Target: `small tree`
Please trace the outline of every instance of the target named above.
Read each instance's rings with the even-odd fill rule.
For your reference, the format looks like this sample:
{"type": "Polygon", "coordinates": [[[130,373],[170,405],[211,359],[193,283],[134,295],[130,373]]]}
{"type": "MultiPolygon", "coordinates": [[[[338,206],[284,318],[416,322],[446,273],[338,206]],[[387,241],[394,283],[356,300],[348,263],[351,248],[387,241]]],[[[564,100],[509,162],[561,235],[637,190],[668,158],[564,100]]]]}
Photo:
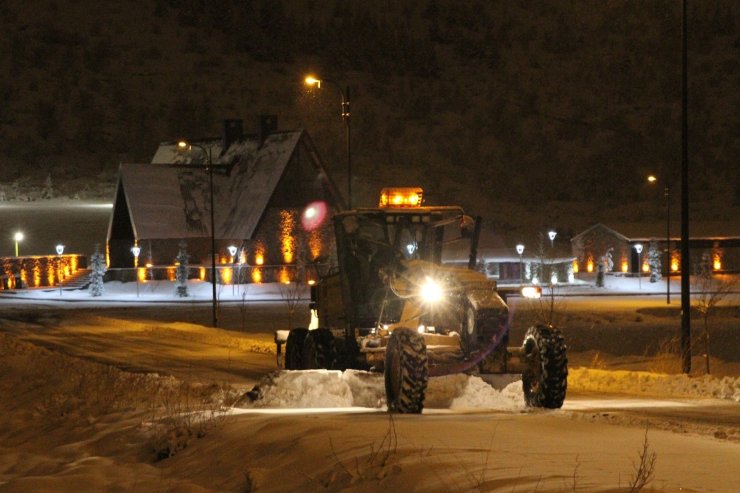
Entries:
{"type": "Polygon", "coordinates": [[[91,276],[90,292],[93,297],[103,296],[104,291],[104,276],[107,270],[107,268],[104,255],[100,251],[100,245],[96,245],[95,252],[90,258],[91,276]]]}
{"type": "Polygon", "coordinates": [[[661,254],[656,242],[652,240],[649,245],[647,256],[648,264],[650,268],[650,283],[656,283],[662,279],[662,267],[661,254]]]}
{"type": "Polygon", "coordinates": [[[188,264],[189,256],[187,252],[187,246],[184,241],[179,244],[179,251],[176,259],[177,263],[176,274],[176,280],[177,284],[176,291],[177,296],[182,297],[189,297],[187,284],[188,276],[188,264]]]}
{"type": "Polygon", "coordinates": [[[704,354],[706,374],[710,374],[710,336],[708,326],[710,317],[715,311],[718,305],[727,295],[733,291],[738,282],[738,279],[726,275],[715,279],[712,273],[712,260],[709,252],[705,252],[702,256],[697,275],[695,277],[695,287],[691,291],[696,293],[696,307],[702,317],[703,323],[703,329],[702,338],[704,345],[704,354]]]}
{"type": "Polygon", "coordinates": [[[596,286],[599,287],[604,287],[605,283],[604,281],[605,275],[605,265],[603,261],[599,261],[597,265],[596,286]]]}

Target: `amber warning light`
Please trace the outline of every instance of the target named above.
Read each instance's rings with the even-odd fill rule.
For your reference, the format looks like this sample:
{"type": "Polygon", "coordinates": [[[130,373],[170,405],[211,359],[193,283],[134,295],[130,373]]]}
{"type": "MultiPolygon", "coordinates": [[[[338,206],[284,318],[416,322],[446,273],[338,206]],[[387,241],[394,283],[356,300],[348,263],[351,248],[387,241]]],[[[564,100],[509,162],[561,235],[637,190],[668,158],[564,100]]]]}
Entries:
{"type": "Polygon", "coordinates": [[[383,208],[410,207],[418,207],[422,206],[423,192],[422,188],[385,188],[381,190],[380,201],[379,205],[383,208]]]}

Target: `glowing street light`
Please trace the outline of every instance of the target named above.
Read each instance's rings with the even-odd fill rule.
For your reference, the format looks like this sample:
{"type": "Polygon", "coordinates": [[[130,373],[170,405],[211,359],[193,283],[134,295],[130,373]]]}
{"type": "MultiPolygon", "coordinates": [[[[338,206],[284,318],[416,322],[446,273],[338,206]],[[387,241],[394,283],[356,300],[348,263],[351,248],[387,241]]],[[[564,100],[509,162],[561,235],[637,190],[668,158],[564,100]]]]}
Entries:
{"type": "Polygon", "coordinates": [[[18,257],[19,255],[19,242],[23,241],[24,237],[23,233],[19,231],[18,231],[14,234],[15,248],[15,256],[18,257]]]}
{"type": "Polygon", "coordinates": [[[557,232],[553,230],[551,230],[548,232],[548,236],[551,242],[551,249],[554,245],[554,239],[556,238],[557,234],[557,232]]]}
{"type": "Polygon", "coordinates": [[[131,251],[134,257],[134,272],[136,281],[137,295],[137,299],[139,296],[139,284],[137,266],[138,268],[138,258],[142,249],[138,246],[136,245],[131,248],[131,251]]]}
{"type": "Polygon", "coordinates": [[[58,256],[58,275],[59,281],[60,297],[62,294],[62,268],[61,257],[63,254],[65,247],[66,246],[62,244],[58,244],[55,248],[56,248],[56,252],[58,256]]]}
{"type": "Polygon", "coordinates": [[[200,150],[207,157],[207,169],[209,177],[210,215],[211,266],[212,296],[212,327],[218,327],[218,313],[216,289],[216,262],[215,257],[216,253],[215,242],[214,198],[214,191],[213,176],[214,168],[211,149],[197,144],[187,142],[183,140],[178,142],[177,147],[179,152],[189,152],[194,147],[200,150]]]}
{"type": "MultiPolygon", "coordinates": [[[[666,303],[670,305],[670,283],[671,269],[670,265],[671,261],[670,250],[670,191],[667,182],[664,187],[664,197],[666,209],[666,240],[665,255],[666,275],[665,273],[666,281],[666,303]]],[[[646,180],[651,184],[657,183],[658,179],[655,175],[649,175],[646,180]]]]}
{"type": "Polygon", "coordinates": [[[520,285],[523,284],[523,258],[522,258],[525,247],[523,244],[517,244],[516,246],[516,250],[520,258],[520,285]]]}
{"type": "Polygon", "coordinates": [[[304,80],[305,84],[309,86],[315,86],[320,90],[322,83],[326,83],[335,87],[339,93],[341,98],[341,116],[344,120],[346,132],[347,175],[348,209],[352,209],[352,182],[351,147],[350,112],[350,88],[348,84],[345,88],[343,92],[341,85],[330,79],[319,79],[312,75],[308,75],[304,80]]]}
{"type": "Polygon", "coordinates": [[[643,245],[639,243],[638,243],[634,245],[634,247],[638,255],[638,264],[637,268],[638,276],[638,288],[641,289],[641,270],[642,264],[641,257],[641,253],[643,250],[643,245]]]}

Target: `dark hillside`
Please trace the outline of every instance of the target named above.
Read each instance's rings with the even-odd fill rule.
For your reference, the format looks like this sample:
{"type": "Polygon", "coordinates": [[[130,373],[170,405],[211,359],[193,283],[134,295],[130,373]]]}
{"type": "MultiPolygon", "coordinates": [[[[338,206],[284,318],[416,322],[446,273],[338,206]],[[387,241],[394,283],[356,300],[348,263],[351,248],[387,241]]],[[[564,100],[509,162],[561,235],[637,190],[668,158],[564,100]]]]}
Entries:
{"type": "MultiPolygon", "coordinates": [[[[680,2],[672,0],[543,2],[406,0],[372,2],[346,1],[198,0],[116,1],[5,0],[0,6],[0,174],[3,184],[24,182],[43,183],[49,174],[58,193],[70,193],[94,182],[111,182],[119,162],[148,161],[159,140],[220,134],[222,118],[242,117],[248,130],[259,113],[276,113],[282,128],[307,127],[338,183],[345,184],[344,136],[337,94],[329,87],[308,94],[301,80],[309,70],[351,85],[355,203],[370,204],[383,184],[422,184],[430,200],[459,202],[502,225],[519,222],[501,211],[502,201],[519,205],[523,215],[535,213],[541,223],[562,221],[577,210],[584,221],[609,213],[620,204],[644,201],[641,215],[655,214],[660,194],[643,184],[647,171],[657,172],[677,191],[680,159],[680,2]],[[558,208],[527,205],[553,201],[564,204],[558,208]]],[[[690,156],[695,213],[737,220],[740,190],[740,3],[729,0],[689,2],[690,156]]]]}

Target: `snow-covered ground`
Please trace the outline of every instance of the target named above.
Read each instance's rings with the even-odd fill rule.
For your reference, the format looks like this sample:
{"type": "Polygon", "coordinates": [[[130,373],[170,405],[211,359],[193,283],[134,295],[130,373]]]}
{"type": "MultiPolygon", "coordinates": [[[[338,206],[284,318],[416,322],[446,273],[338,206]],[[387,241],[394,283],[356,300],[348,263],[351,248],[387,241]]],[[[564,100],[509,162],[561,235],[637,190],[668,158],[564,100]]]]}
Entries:
{"type": "MultiPolygon", "coordinates": [[[[431,379],[422,416],[388,416],[384,411],[383,376],[355,371],[276,372],[272,330],[286,323],[282,285],[219,286],[218,294],[227,330],[204,327],[210,311],[211,284],[191,281],[189,299],[176,298],[174,283],[158,282],[137,283],[107,283],[104,297],[92,298],[88,292],[47,289],[0,292],[0,492],[7,491],[517,491],[628,491],[644,445],[657,458],[649,491],[740,491],[736,469],[740,459],[740,374],[690,377],[650,370],[645,355],[620,356],[619,364],[640,359],[639,368],[611,370],[603,354],[571,354],[568,397],[561,411],[530,410],[524,407],[520,382],[498,381],[493,387],[477,376],[455,375],[431,379]],[[263,397],[254,403],[244,395],[257,383],[263,397]]],[[[619,289],[607,280],[606,297],[587,296],[602,291],[584,285],[558,302],[569,305],[570,337],[577,338],[595,329],[575,326],[581,322],[616,331],[632,322],[647,339],[661,319],[635,310],[662,310],[666,301],[656,294],[644,294],[633,278],[618,279],[619,289]]],[[[527,302],[513,299],[516,316],[522,316],[527,302]]],[[[738,328],[732,314],[724,320],[738,328]]],[[[737,294],[725,302],[737,306],[737,294]]]]}

